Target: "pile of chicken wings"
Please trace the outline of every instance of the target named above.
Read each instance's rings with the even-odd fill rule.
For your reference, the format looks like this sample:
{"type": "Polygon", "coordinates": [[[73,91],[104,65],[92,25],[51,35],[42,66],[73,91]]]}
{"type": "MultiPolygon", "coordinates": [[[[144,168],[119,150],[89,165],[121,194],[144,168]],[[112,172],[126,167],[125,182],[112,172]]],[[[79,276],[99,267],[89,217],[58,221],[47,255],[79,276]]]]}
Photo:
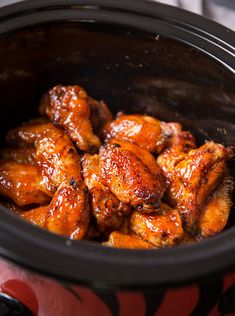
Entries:
{"type": "Polygon", "coordinates": [[[148,115],[118,113],[114,119],[107,105],[102,101],[97,101],[90,97],[79,85],[69,86],[59,85],[52,88],[42,97],[39,108],[40,117],[23,124],[15,129],[10,130],[6,136],[6,147],[0,150],[0,194],[4,205],[27,221],[53,233],[77,240],[87,239],[99,241],[105,245],[120,248],[156,248],[167,247],[182,243],[186,243],[212,236],[223,230],[227,223],[232,203],[232,183],[227,164],[233,155],[232,149],[210,141],[198,148],[194,137],[189,131],[183,131],[180,123],[160,121],[148,115]]]}

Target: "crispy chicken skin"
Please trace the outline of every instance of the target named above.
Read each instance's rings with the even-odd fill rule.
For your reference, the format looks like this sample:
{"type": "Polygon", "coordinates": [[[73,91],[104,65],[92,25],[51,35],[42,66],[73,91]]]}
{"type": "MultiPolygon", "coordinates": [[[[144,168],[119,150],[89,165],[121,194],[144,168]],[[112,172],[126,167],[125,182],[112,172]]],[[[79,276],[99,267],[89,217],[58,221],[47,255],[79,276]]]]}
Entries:
{"type": "Polygon", "coordinates": [[[148,168],[152,173],[161,179],[162,183],[164,181],[161,169],[159,168],[153,155],[144,149],[133,143],[132,143],[125,141],[120,141],[115,139],[111,139],[109,143],[115,145],[119,145],[120,147],[129,151],[136,155],[148,168]]]}
{"type": "MultiPolygon", "coordinates": [[[[162,169],[167,180],[169,200],[173,206],[177,206],[185,225],[187,229],[192,229],[203,206],[207,199],[222,179],[227,173],[227,168],[226,161],[232,157],[232,152],[230,148],[226,148],[211,141],[206,143],[202,146],[196,149],[190,150],[188,154],[182,155],[175,159],[177,155],[177,146],[173,143],[172,147],[164,152],[158,157],[157,162],[162,169]]],[[[187,152],[189,146],[187,145],[187,152]]]]}
{"type": "Polygon", "coordinates": [[[33,146],[24,146],[26,147],[12,148],[4,148],[0,149],[0,159],[3,160],[12,160],[16,162],[26,164],[30,164],[34,165],[35,163],[34,156],[35,150],[33,146]]]}
{"type": "Polygon", "coordinates": [[[232,207],[232,189],[233,191],[232,183],[232,179],[229,177],[225,177],[220,185],[216,189],[212,195],[207,203],[202,210],[197,226],[197,231],[200,237],[205,238],[213,236],[217,234],[224,229],[227,223],[231,207],[232,207]]]}
{"type": "Polygon", "coordinates": [[[29,204],[45,204],[50,200],[49,196],[44,193],[41,189],[40,183],[42,178],[36,167],[28,164],[22,164],[9,160],[0,161],[0,194],[11,199],[19,206],[23,206],[29,204]]]}
{"type": "Polygon", "coordinates": [[[118,248],[137,249],[148,249],[155,248],[153,245],[145,241],[138,236],[133,234],[132,235],[128,234],[125,234],[117,231],[113,231],[109,236],[109,240],[108,241],[103,243],[103,245],[118,248]]]}
{"type": "Polygon", "coordinates": [[[35,145],[36,148],[35,159],[43,178],[42,184],[52,195],[55,194],[49,206],[49,213],[45,226],[49,230],[55,233],[67,236],[73,239],[81,239],[85,237],[88,228],[90,216],[90,210],[88,198],[87,188],[83,182],[81,173],[80,158],[68,136],[61,130],[53,126],[51,128],[44,131],[39,139],[36,140],[35,145]]]}
{"type": "Polygon", "coordinates": [[[108,188],[103,185],[100,178],[99,163],[99,155],[93,155],[85,154],[82,160],[82,164],[83,174],[84,181],[88,188],[90,193],[91,205],[92,214],[95,219],[96,225],[99,231],[103,233],[109,234],[111,231],[119,229],[123,223],[124,218],[123,215],[127,215],[130,211],[130,206],[123,203],[116,198],[116,196],[111,193],[108,188]]]}
{"type": "Polygon", "coordinates": [[[53,88],[42,98],[39,110],[42,115],[47,115],[52,122],[55,126],[63,128],[68,136],[75,142],[77,147],[81,150],[91,152],[96,151],[100,145],[100,140],[93,132],[92,126],[90,121],[91,115],[91,110],[88,101],[88,97],[86,92],[82,88],[77,85],[73,86],[64,86],[58,85],[53,88]]]}
{"type": "Polygon", "coordinates": [[[75,183],[81,181],[81,175],[80,158],[72,142],[66,134],[61,130],[55,127],[51,123],[50,128],[45,130],[41,135],[35,142],[35,146],[36,150],[35,155],[35,159],[38,167],[43,177],[42,185],[53,195],[59,187],[61,183],[75,183]]]}
{"type": "Polygon", "coordinates": [[[130,221],[131,229],[144,240],[152,244],[157,247],[161,247],[172,246],[176,244],[183,238],[184,232],[182,226],[181,218],[179,213],[177,209],[173,209],[166,205],[162,203],[159,209],[154,212],[150,214],[142,214],[135,210],[131,216],[130,221]]]}
{"type": "Polygon", "coordinates": [[[127,141],[131,142],[152,153],[157,153],[161,152],[163,148],[167,145],[168,139],[181,131],[181,125],[177,123],[169,123],[161,122],[154,118],[149,116],[136,114],[134,115],[126,115],[122,114],[117,117],[117,119],[105,125],[103,131],[104,136],[108,142],[112,138],[123,141],[127,141]]]}
{"type": "Polygon", "coordinates": [[[149,169],[147,165],[132,152],[126,149],[121,148],[120,145],[112,145],[108,144],[108,145],[100,147],[99,158],[100,156],[100,171],[103,184],[107,186],[109,189],[119,200],[136,208],[141,212],[148,213],[152,212],[159,204],[165,190],[165,184],[161,176],[157,176],[149,169]]]}

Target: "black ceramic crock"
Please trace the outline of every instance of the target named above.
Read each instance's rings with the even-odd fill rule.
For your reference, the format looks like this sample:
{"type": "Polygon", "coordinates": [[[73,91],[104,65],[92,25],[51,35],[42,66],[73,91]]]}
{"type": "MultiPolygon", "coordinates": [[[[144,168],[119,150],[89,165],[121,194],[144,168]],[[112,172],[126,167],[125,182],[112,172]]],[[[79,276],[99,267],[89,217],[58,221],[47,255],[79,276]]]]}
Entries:
{"type": "MultiPolygon", "coordinates": [[[[195,134],[199,144],[210,139],[232,146],[235,144],[235,67],[234,50],[235,36],[234,32],[216,23],[199,16],[174,7],[148,1],[134,0],[39,0],[29,0],[0,9],[0,60],[1,144],[3,144],[6,131],[21,122],[36,116],[40,95],[55,84],[80,84],[95,98],[104,99],[114,112],[120,111],[150,114],[167,121],[178,121],[195,134]]],[[[25,222],[1,206],[0,211],[0,254],[3,259],[27,270],[65,282],[100,290],[157,291],[209,281],[229,273],[235,270],[235,240],[234,211],[232,210],[228,227],[216,237],[194,244],[159,250],[126,250],[107,248],[94,242],[84,241],[72,241],[42,230],[25,222]]],[[[230,165],[232,174],[235,170],[233,160],[230,165]]]]}

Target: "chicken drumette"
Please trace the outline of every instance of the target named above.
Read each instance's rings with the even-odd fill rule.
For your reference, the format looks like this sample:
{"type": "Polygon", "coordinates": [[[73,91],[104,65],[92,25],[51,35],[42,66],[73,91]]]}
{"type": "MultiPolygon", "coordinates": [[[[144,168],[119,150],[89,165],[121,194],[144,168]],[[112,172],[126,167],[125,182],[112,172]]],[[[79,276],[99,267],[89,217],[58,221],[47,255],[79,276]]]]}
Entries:
{"type": "Polygon", "coordinates": [[[100,148],[99,156],[100,158],[100,172],[103,184],[107,186],[112,193],[121,201],[126,204],[129,204],[140,211],[146,213],[150,213],[156,209],[160,204],[161,199],[165,190],[165,183],[160,170],[157,166],[154,168],[154,172],[152,172],[151,168],[145,160],[141,160],[138,155],[127,149],[122,147],[118,144],[108,144],[100,148]]]}
{"type": "Polygon", "coordinates": [[[33,120],[10,131],[6,138],[7,147],[0,150],[0,194],[6,198],[1,202],[24,219],[44,229],[74,239],[92,239],[107,240],[104,245],[120,248],[154,248],[167,247],[182,243],[190,242],[215,235],[225,227],[228,219],[232,202],[233,179],[229,175],[227,163],[233,154],[231,149],[210,141],[197,148],[195,140],[191,133],[184,131],[179,123],[167,123],[147,115],[119,113],[114,121],[105,102],[93,100],[80,86],[64,86],[58,85],[47,92],[41,100],[39,112],[46,117],[33,120]],[[105,142],[101,147],[100,138],[105,142]]]}
{"type": "MultiPolygon", "coordinates": [[[[91,108],[89,104],[89,98],[86,92],[80,87],[76,85],[74,86],[64,86],[58,85],[53,88],[42,98],[39,111],[43,115],[47,115],[55,126],[63,128],[67,134],[76,144],[79,149],[83,151],[96,151],[100,145],[100,139],[94,134],[91,122],[91,108]]],[[[94,100],[90,98],[90,103],[96,105],[94,100]]],[[[95,126],[99,125],[100,121],[95,126]]],[[[107,119],[105,115],[104,120],[107,119]]]]}
{"type": "Polygon", "coordinates": [[[63,133],[63,131],[56,128],[52,125],[51,128],[47,129],[42,133],[41,137],[36,140],[35,145],[36,149],[35,158],[38,167],[43,177],[42,185],[46,190],[52,194],[55,194],[48,208],[48,216],[45,223],[45,227],[49,230],[55,233],[64,235],[74,239],[80,239],[84,238],[87,232],[90,218],[90,210],[87,189],[82,180],[80,162],[80,158],[68,136],[63,133]]]}

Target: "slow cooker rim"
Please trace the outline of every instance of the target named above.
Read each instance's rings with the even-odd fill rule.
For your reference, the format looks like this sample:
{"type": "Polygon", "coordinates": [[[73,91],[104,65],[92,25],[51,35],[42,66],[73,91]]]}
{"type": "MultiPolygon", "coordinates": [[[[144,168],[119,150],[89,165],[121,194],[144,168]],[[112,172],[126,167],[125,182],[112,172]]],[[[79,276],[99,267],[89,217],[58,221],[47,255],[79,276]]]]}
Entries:
{"type": "MultiPolygon", "coordinates": [[[[235,247],[235,242],[232,238],[235,231],[234,227],[212,239],[188,246],[180,246],[172,249],[152,250],[130,250],[106,248],[88,241],[76,242],[46,232],[21,220],[1,206],[0,237],[0,253],[5,258],[35,271],[61,279],[76,282],[94,287],[113,288],[125,288],[137,289],[144,286],[148,288],[159,286],[171,286],[188,283],[231,268],[235,263],[235,255],[232,251],[235,247]],[[56,259],[60,260],[59,265],[55,267],[56,259]],[[30,249],[23,249],[26,243],[30,249]],[[223,257],[223,265],[219,260],[223,257]],[[46,256],[42,257],[46,249],[46,256]]],[[[216,32],[215,38],[220,40],[214,44],[224,53],[223,35],[226,35],[227,41],[232,47],[234,32],[218,24],[188,12],[185,21],[185,11],[158,3],[150,3],[155,9],[159,8],[158,15],[161,15],[161,10],[170,10],[172,16],[175,13],[179,20],[184,21],[187,25],[189,17],[194,21],[198,19],[203,22],[205,28],[205,20],[211,29],[214,25],[216,32]]],[[[16,14],[23,15],[29,6],[33,11],[40,7],[40,11],[45,6],[64,4],[68,7],[75,4],[75,1],[56,0],[42,1],[37,0],[33,1],[29,0],[3,8],[0,12],[0,31],[2,17],[7,16],[14,18],[16,14]]],[[[120,0],[120,6],[127,3],[136,12],[138,5],[151,5],[146,1],[126,1],[120,0]]],[[[76,1],[76,4],[98,5],[105,4],[111,6],[112,1],[102,0],[84,1],[76,1]]],[[[232,71],[235,71],[235,64],[234,59],[229,60],[232,71]]],[[[209,32],[203,28],[203,32],[199,32],[201,37],[209,32]]],[[[232,57],[232,53],[225,44],[228,54],[232,57]]],[[[199,26],[194,31],[199,31],[199,26]]]]}
{"type": "MultiPolygon", "coordinates": [[[[222,62],[224,66],[235,74],[234,49],[234,38],[232,30],[214,21],[194,13],[183,10],[183,9],[160,3],[147,0],[121,0],[116,3],[109,0],[69,0],[65,2],[64,0],[36,0],[32,1],[28,0],[24,0],[21,2],[4,7],[0,11],[0,22],[3,28],[4,21],[14,19],[13,23],[10,23],[10,28],[17,29],[15,17],[22,15],[27,16],[35,14],[35,12],[52,11],[52,8],[61,10],[56,10],[54,16],[61,15],[58,13],[65,9],[69,9],[79,11],[85,10],[87,15],[89,11],[93,19],[93,11],[97,13],[103,10],[106,16],[105,21],[109,20],[108,16],[112,11],[116,15],[120,15],[126,10],[130,15],[137,14],[143,17],[147,16],[158,20],[164,23],[168,26],[174,26],[180,34],[181,31],[187,32],[190,37],[197,35],[198,39],[196,38],[194,44],[192,38],[190,44],[194,47],[215,59],[218,62],[222,62]],[[216,57],[222,50],[223,56],[216,57]],[[106,9],[110,10],[109,14],[106,9]]],[[[171,38],[174,38],[188,44],[186,39],[178,38],[176,34],[171,34],[171,38]]],[[[73,19],[73,13],[71,12],[68,18],[73,19]]],[[[64,17],[57,17],[60,22],[64,17]]],[[[51,15],[54,21],[58,20],[51,15]]],[[[79,18],[84,19],[83,14],[79,18]]]]}
{"type": "Polygon", "coordinates": [[[235,241],[233,237],[235,228],[223,232],[215,238],[208,239],[191,245],[181,245],[176,247],[157,250],[135,250],[108,248],[91,241],[73,241],[61,236],[57,236],[32,225],[24,221],[16,215],[11,213],[4,207],[0,206],[1,213],[0,236],[0,253],[2,257],[16,264],[35,272],[55,278],[64,282],[70,282],[95,288],[133,290],[143,289],[150,290],[156,287],[160,289],[185,285],[206,280],[225,271],[232,271],[235,263],[235,241]]]}

